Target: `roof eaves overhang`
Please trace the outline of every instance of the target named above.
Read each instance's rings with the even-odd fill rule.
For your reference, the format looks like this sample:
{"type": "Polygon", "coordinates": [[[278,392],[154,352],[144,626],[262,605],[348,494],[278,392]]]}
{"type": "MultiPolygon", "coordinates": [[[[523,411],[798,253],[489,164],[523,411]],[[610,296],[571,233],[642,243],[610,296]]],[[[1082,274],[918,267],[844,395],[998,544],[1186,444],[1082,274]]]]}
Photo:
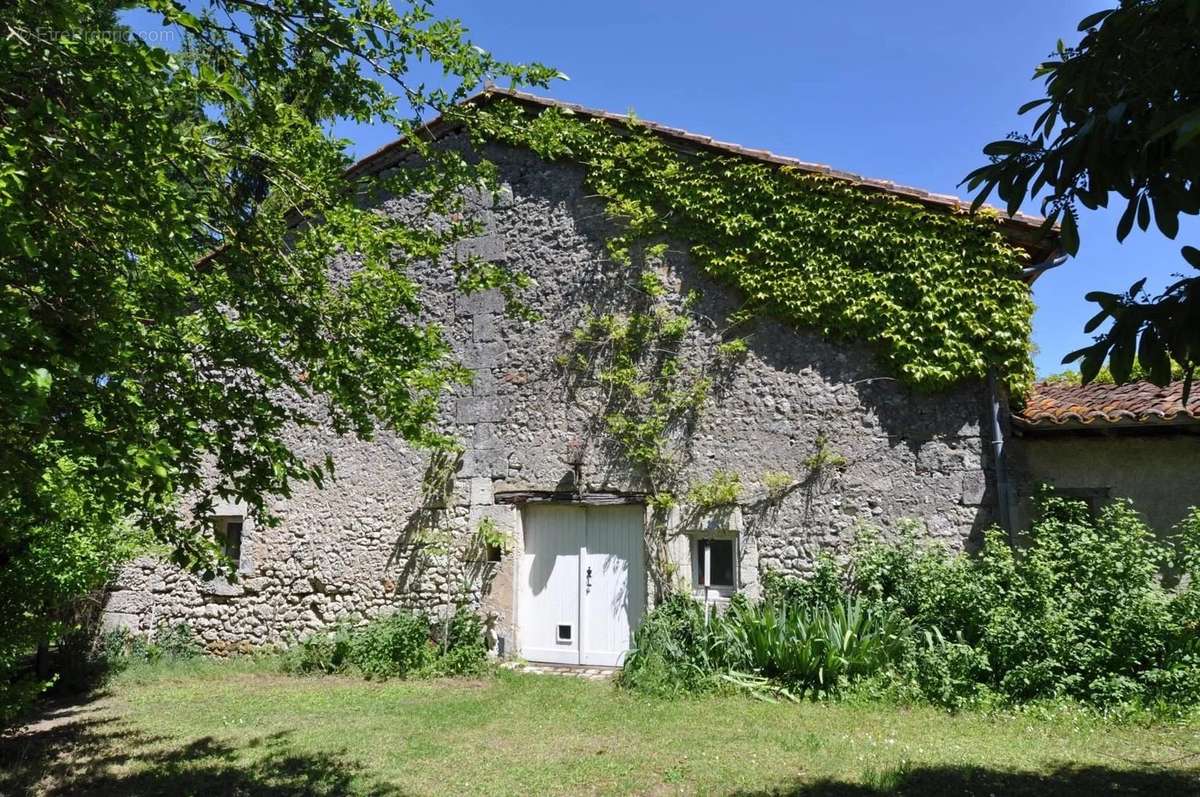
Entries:
{"type": "MultiPolygon", "coordinates": [[[[945,212],[967,214],[971,212],[971,202],[952,195],[939,194],[885,180],[871,178],[759,149],[754,149],[651,121],[638,118],[635,123],[668,140],[684,151],[702,151],[745,158],[781,168],[787,168],[849,182],[864,190],[887,193],[945,212]]],[[[998,215],[1000,228],[1009,241],[1027,251],[1030,265],[1041,264],[1060,255],[1062,251],[1058,225],[1047,228],[1044,217],[1021,213],[1010,216],[996,208],[986,205],[985,209],[998,215]]],[[[506,88],[488,87],[464,101],[463,105],[481,105],[503,99],[517,102],[531,109],[559,108],[580,115],[620,124],[628,124],[632,117],[506,88]]],[[[401,138],[364,157],[346,170],[345,177],[354,178],[383,170],[397,163],[409,154],[405,139],[401,138]]],[[[458,123],[439,116],[421,128],[423,134],[435,140],[455,130],[458,123]]],[[[1031,285],[1041,271],[1022,277],[1031,285]]]]}
{"type": "Polygon", "coordinates": [[[1033,421],[1018,414],[1013,414],[1012,421],[1014,428],[1028,434],[1044,434],[1051,435],[1070,432],[1098,432],[1168,431],[1173,430],[1183,433],[1200,433],[1200,418],[1181,413],[1173,417],[1151,416],[1140,418],[1102,419],[1098,418],[1089,420],[1070,418],[1061,421],[1045,420],[1033,421]]]}

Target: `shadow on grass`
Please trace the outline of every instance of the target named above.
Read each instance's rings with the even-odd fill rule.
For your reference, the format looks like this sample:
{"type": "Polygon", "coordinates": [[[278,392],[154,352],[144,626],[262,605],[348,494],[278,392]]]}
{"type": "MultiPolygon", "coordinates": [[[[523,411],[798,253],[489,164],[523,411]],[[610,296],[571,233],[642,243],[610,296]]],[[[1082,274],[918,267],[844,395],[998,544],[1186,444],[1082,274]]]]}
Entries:
{"type": "Polygon", "coordinates": [[[1092,795],[1169,795],[1183,797],[1200,794],[1200,771],[1152,768],[1135,770],[1110,768],[1101,766],[1063,767],[1048,772],[1029,772],[1009,771],[972,766],[948,767],[907,767],[866,773],[864,784],[827,780],[804,783],[772,790],[735,792],[729,797],[881,797],[885,795],[903,795],[939,797],[943,795],[990,797],[1088,797],[1092,795]]]}
{"type": "Polygon", "coordinates": [[[185,743],[175,739],[147,735],[118,720],[100,718],[85,709],[61,725],[45,720],[16,735],[0,736],[0,797],[31,794],[64,795],[262,795],[266,797],[329,797],[354,793],[399,797],[404,793],[392,786],[372,780],[361,765],[342,754],[297,752],[285,732],[258,737],[236,747],[208,736],[185,743]]]}

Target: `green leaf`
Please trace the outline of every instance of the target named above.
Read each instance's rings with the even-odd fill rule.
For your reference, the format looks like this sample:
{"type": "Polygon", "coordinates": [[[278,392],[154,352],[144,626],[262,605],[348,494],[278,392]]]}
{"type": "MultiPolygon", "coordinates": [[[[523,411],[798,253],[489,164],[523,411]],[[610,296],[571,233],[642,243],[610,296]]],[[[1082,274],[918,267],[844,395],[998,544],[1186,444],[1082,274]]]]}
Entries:
{"type": "Polygon", "coordinates": [[[1065,251],[1072,256],[1078,254],[1080,243],[1078,232],[1074,215],[1069,211],[1063,214],[1061,233],[1061,240],[1065,251]]]}
{"type": "Polygon", "coordinates": [[[1156,196],[1153,201],[1155,220],[1159,229],[1167,238],[1174,239],[1178,232],[1179,226],[1178,217],[1179,209],[1167,200],[1156,196]]]}
{"type": "Polygon", "coordinates": [[[1200,249],[1189,245],[1186,245],[1181,248],[1181,253],[1186,262],[1190,264],[1193,268],[1200,269],[1200,249]]]}
{"type": "Polygon", "coordinates": [[[1125,210],[1122,215],[1117,226],[1117,241],[1123,241],[1128,235],[1132,229],[1138,204],[1137,195],[1130,199],[1125,210]]]}
{"type": "Polygon", "coordinates": [[[1109,348],[1109,343],[1105,342],[1088,348],[1084,353],[1080,367],[1081,381],[1084,385],[1089,384],[1097,377],[1109,348]]]}
{"type": "Polygon", "coordinates": [[[1006,139],[991,142],[982,149],[985,155],[998,157],[1009,156],[1021,153],[1026,148],[1025,144],[1019,141],[1006,139]]]}
{"type": "Polygon", "coordinates": [[[1079,32],[1087,31],[1088,29],[1093,28],[1100,24],[1106,18],[1113,13],[1113,9],[1109,9],[1103,11],[1097,12],[1090,15],[1081,20],[1077,28],[1079,32]]]}
{"type": "Polygon", "coordinates": [[[1142,333],[1138,348],[1138,362],[1153,383],[1161,387],[1167,385],[1171,380],[1171,361],[1165,346],[1153,327],[1148,327],[1142,333]]]}
{"type": "Polygon", "coordinates": [[[54,379],[49,370],[43,367],[39,367],[31,371],[28,377],[28,383],[40,397],[44,397],[49,395],[54,379]]]}
{"type": "Polygon", "coordinates": [[[1101,310],[1090,319],[1084,326],[1083,331],[1086,334],[1090,334],[1095,331],[1104,320],[1108,318],[1110,314],[1108,310],[1101,310]]]}
{"type": "Polygon", "coordinates": [[[1177,151],[1182,149],[1193,143],[1200,135],[1200,110],[1197,110],[1179,120],[1178,119],[1176,138],[1173,148],[1177,151]]]}
{"type": "Polygon", "coordinates": [[[1119,385],[1129,381],[1135,356],[1135,346],[1137,331],[1135,325],[1128,323],[1122,323],[1126,320],[1119,317],[1107,337],[1112,344],[1109,354],[1110,371],[1114,379],[1119,385]]]}
{"type": "Polygon", "coordinates": [[[1031,101],[1024,104],[1018,109],[1018,114],[1022,115],[1035,108],[1053,101],[1049,98],[1042,98],[1040,99],[1031,101]]]}

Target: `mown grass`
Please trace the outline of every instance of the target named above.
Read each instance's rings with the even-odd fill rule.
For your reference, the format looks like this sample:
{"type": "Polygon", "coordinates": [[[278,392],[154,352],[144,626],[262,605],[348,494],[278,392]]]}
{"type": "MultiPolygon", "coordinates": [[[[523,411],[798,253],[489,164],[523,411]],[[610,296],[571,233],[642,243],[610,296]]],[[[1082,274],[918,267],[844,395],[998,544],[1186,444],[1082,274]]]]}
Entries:
{"type": "Polygon", "coordinates": [[[476,680],[372,683],[348,677],[297,678],[278,675],[272,662],[200,661],[134,667],[114,679],[104,693],[71,715],[48,718],[0,741],[0,794],[332,795],[339,794],[788,794],[801,795],[956,794],[1200,794],[1200,727],[1184,724],[1143,726],[1108,722],[1084,713],[1060,712],[1051,716],[951,714],[932,709],[846,704],[766,704],[735,696],[668,701],[640,698],[603,683],[509,673],[476,680]]]}

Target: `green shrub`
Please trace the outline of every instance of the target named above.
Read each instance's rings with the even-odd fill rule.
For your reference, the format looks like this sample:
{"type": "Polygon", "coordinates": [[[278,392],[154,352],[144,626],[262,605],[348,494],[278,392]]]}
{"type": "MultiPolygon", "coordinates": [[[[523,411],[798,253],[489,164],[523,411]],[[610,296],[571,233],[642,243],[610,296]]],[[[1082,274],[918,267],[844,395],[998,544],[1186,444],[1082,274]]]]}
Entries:
{"type": "Polygon", "coordinates": [[[460,605],[450,619],[440,655],[436,663],[436,672],[446,675],[477,675],[485,669],[487,661],[487,650],[483,623],[476,613],[466,606],[460,605]]]}
{"type": "Polygon", "coordinates": [[[296,675],[314,675],[344,673],[350,664],[351,630],[345,626],[339,626],[331,631],[315,633],[288,648],[281,657],[281,666],[284,672],[296,675]]]}
{"type": "Polygon", "coordinates": [[[768,696],[828,693],[854,681],[858,693],[907,699],[913,696],[949,708],[1068,699],[1120,711],[1180,712],[1200,703],[1200,510],[1194,510],[1167,541],[1158,541],[1127,502],[1114,502],[1093,519],[1083,504],[1047,495],[1040,499],[1038,520],[1015,549],[1000,531],[988,531],[981,550],[973,556],[919,543],[910,531],[895,542],[865,535],[845,568],[823,558],[807,580],[764,573],[764,602],[755,605],[736,597],[725,615],[706,621],[703,607],[685,595],[670,599],[646,617],[619,682],[656,695],[701,691],[727,681],[768,696]],[[1164,582],[1164,572],[1178,578],[1179,588],[1164,582]]]}
{"type": "Polygon", "coordinates": [[[872,674],[901,656],[908,629],[900,614],[848,595],[828,605],[805,605],[767,599],[757,604],[734,603],[722,618],[711,623],[709,644],[725,669],[765,677],[782,684],[794,695],[829,693],[855,679],[872,674]]]}
{"type": "Polygon", "coordinates": [[[435,657],[435,647],[430,635],[430,623],[425,615],[405,611],[399,611],[375,620],[355,631],[349,643],[348,661],[367,678],[404,677],[431,665],[435,657]]]}
{"type": "Polygon", "coordinates": [[[1195,564],[1200,562],[1200,523],[1194,513],[1167,545],[1158,541],[1127,502],[1114,502],[1093,519],[1083,504],[1047,495],[1040,502],[1040,517],[1016,550],[999,531],[988,532],[978,556],[953,555],[939,548],[923,548],[908,538],[898,544],[870,541],[855,554],[852,586],[867,597],[903,612],[917,628],[955,640],[953,644],[920,647],[914,668],[916,678],[929,700],[954,706],[971,702],[978,694],[967,683],[972,680],[1014,702],[1066,697],[1098,705],[1200,702],[1200,653],[1197,649],[1200,600],[1195,594],[1195,564]],[[1176,592],[1163,586],[1160,573],[1173,564],[1187,576],[1185,589],[1176,592]]]}
{"type": "Polygon", "coordinates": [[[318,675],[357,672],[368,678],[415,677],[443,675],[477,675],[487,669],[487,649],[482,620],[468,607],[460,605],[445,624],[434,629],[425,615],[401,610],[356,628],[344,626],[313,634],[287,648],[281,656],[281,667],[284,672],[297,675],[318,675]],[[440,639],[434,639],[434,631],[439,632],[440,639]]]}
{"type": "Polygon", "coordinates": [[[991,605],[993,595],[988,584],[983,584],[964,566],[964,558],[954,556],[941,546],[920,544],[916,538],[921,527],[910,525],[902,528],[899,539],[887,541],[870,531],[861,532],[848,571],[847,580],[852,591],[870,600],[883,603],[899,610],[919,629],[962,629],[971,626],[976,613],[974,607],[991,605]]]}
{"type": "Polygon", "coordinates": [[[904,646],[907,629],[900,616],[852,597],[840,597],[830,605],[820,602],[812,605],[768,599],[753,605],[740,596],[734,598],[723,615],[714,615],[706,622],[705,607],[687,595],[673,595],[647,616],[635,636],[634,646],[619,677],[619,684],[642,692],[669,697],[684,693],[710,691],[728,683],[751,687],[766,679],[791,696],[832,692],[847,682],[873,672],[898,658],[904,646]]]}
{"type": "Polygon", "coordinates": [[[185,623],[179,623],[159,632],[151,644],[152,651],[155,658],[170,660],[182,660],[194,658],[200,655],[203,651],[192,628],[185,623]]]}
{"type": "Polygon", "coordinates": [[[686,693],[708,691],[718,687],[717,668],[709,655],[709,639],[704,606],[686,594],[673,594],[657,606],[643,620],[635,634],[633,646],[617,679],[620,685],[648,694],[664,697],[671,697],[686,693]]]}
{"type": "Polygon", "coordinates": [[[92,640],[78,643],[87,647],[86,657],[92,669],[118,670],[129,664],[138,662],[175,661],[194,658],[202,654],[203,649],[196,637],[194,630],[185,622],[161,629],[151,638],[124,628],[112,629],[101,633],[92,640]]]}
{"type": "Polygon", "coordinates": [[[5,730],[28,712],[39,696],[52,684],[48,681],[39,680],[31,674],[15,674],[9,670],[0,669],[0,677],[5,679],[0,685],[0,730],[5,730]]]}
{"type": "Polygon", "coordinates": [[[834,606],[843,600],[846,592],[840,569],[834,559],[827,554],[823,553],[818,556],[813,573],[807,579],[784,575],[776,571],[767,571],[762,578],[764,600],[807,609],[834,606]]]}
{"type": "Polygon", "coordinates": [[[916,645],[904,668],[921,696],[932,703],[955,710],[978,706],[986,703],[992,694],[987,685],[992,679],[990,664],[982,651],[960,641],[948,641],[937,630],[924,632],[924,640],[916,645]]]}

